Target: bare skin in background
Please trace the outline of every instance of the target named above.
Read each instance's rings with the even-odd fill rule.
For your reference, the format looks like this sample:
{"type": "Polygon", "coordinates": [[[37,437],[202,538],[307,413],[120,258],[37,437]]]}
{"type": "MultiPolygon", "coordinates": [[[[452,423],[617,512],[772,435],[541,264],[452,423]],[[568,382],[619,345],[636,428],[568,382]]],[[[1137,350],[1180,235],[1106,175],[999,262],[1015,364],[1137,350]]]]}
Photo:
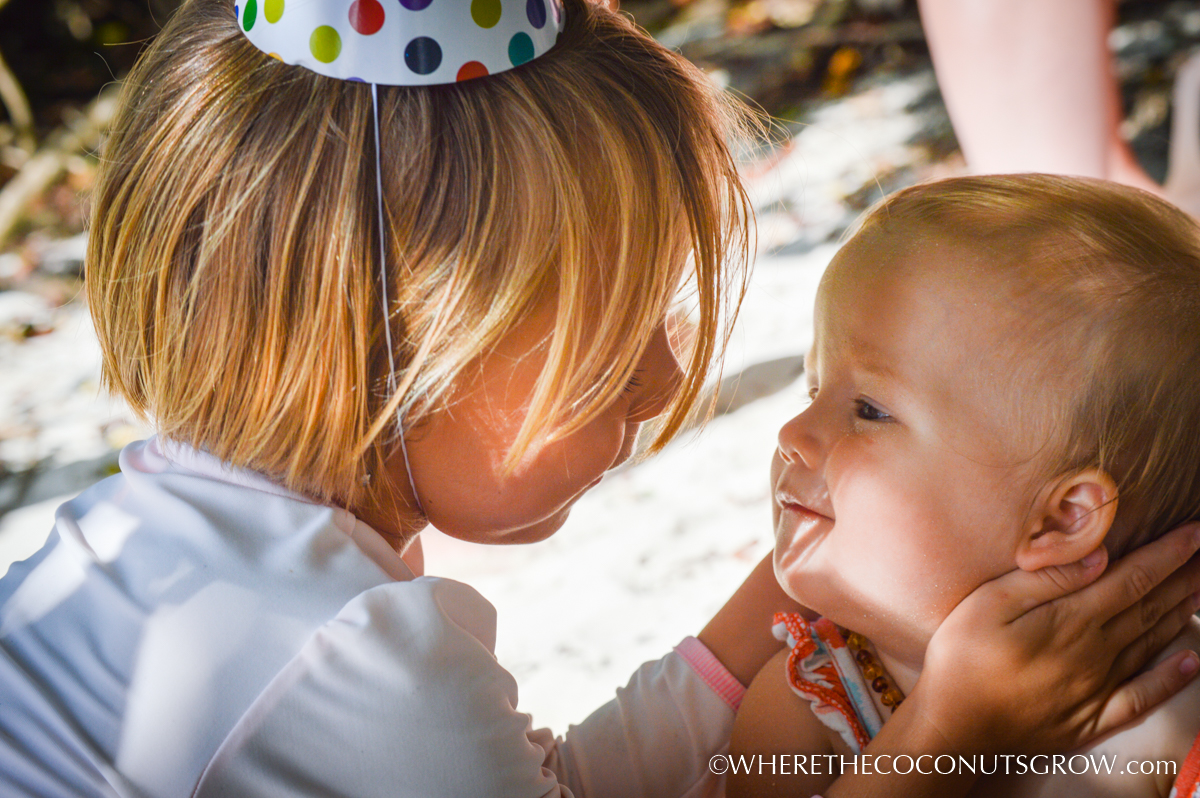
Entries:
{"type": "Polygon", "coordinates": [[[1159,194],[1195,216],[1200,215],[1200,63],[1193,57],[1177,73],[1168,180],[1162,187],[1145,172],[1120,134],[1121,103],[1107,38],[1116,17],[1114,0],[919,0],[921,16],[940,87],[965,159],[974,173],[1042,172],[1094,177],[1123,183],[1159,194]]]}

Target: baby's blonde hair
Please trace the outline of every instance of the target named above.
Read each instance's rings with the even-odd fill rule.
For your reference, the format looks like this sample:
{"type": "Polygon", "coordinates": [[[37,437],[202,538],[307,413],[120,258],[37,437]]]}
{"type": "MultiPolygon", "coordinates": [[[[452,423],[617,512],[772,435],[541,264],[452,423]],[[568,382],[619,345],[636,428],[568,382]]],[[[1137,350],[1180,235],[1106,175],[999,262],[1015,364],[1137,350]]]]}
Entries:
{"type": "Polygon", "coordinates": [[[898,236],[902,247],[907,233],[924,230],[980,254],[981,277],[998,276],[1008,290],[1002,291],[1028,319],[1029,330],[1013,332],[1022,349],[1017,355],[1035,368],[995,388],[1013,394],[1013,404],[1029,400],[1020,393],[1030,385],[1053,394],[1064,381],[1070,386],[1052,411],[1043,442],[1048,478],[1094,466],[1110,473],[1118,487],[1118,513],[1108,545],[1114,556],[1200,516],[1200,226],[1184,212],[1147,192],[1100,180],[1033,174],[954,178],[915,186],[889,197],[869,212],[860,225],[860,234],[898,236]]]}
{"type": "Polygon", "coordinates": [[[661,46],[625,18],[589,0],[566,0],[566,27],[551,52],[511,71],[451,86],[379,88],[388,277],[398,390],[387,391],[390,362],[381,307],[371,86],[322,77],[259,52],[238,30],[231,0],[186,0],[126,81],[94,194],[86,285],[104,356],[104,380],[168,436],[199,446],[235,465],[262,471],[315,498],[357,501],[367,474],[379,474],[394,439],[397,411],[410,428],[441,406],[464,369],[486,354],[506,332],[543,302],[555,302],[558,314],[546,364],[509,462],[540,437],[566,434],[597,416],[630,378],[648,339],[674,301],[689,264],[698,329],[684,365],[687,372],[654,445],[659,448],[681,427],[719,357],[745,286],[751,214],[728,144],[755,124],[745,107],[724,97],[694,66],[661,46]]]}

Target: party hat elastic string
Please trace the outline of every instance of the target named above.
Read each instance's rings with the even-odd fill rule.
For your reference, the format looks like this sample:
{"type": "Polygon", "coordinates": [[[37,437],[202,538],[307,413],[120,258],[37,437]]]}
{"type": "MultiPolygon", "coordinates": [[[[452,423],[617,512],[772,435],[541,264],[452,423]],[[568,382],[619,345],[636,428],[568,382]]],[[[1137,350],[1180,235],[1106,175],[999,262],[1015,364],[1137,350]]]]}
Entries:
{"type": "MultiPolygon", "coordinates": [[[[544,55],[554,46],[565,23],[561,0],[401,0],[385,5],[378,0],[248,0],[238,0],[233,10],[240,30],[257,49],[287,64],[302,67],[327,77],[371,84],[374,133],[381,294],[390,367],[387,387],[392,397],[397,391],[395,359],[390,326],[381,162],[381,141],[377,85],[424,86],[467,81],[510,70],[544,55]]],[[[406,470],[417,508],[424,513],[416,488],[405,442],[402,412],[397,410],[397,427],[406,470]]]]}
{"type": "MultiPolygon", "coordinates": [[[[371,88],[375,146],[375,171],[377,195],[377,224],[378,230],[380,281],[386,347],[389,359],[388,388],[389,396],[394,396],[397,391],[395,353],[391,333],[391,311],[388,293],[388,275],[385,237],[381,153],[380,117],[378,99],[377,84],[372,84],[371,88]]],[[[397,431],[406,471],[413,497],[418,510],[424,515],[424,509],[417,491],[406,445],[403,412],[403,408],[397,408],[397,431]]]]}

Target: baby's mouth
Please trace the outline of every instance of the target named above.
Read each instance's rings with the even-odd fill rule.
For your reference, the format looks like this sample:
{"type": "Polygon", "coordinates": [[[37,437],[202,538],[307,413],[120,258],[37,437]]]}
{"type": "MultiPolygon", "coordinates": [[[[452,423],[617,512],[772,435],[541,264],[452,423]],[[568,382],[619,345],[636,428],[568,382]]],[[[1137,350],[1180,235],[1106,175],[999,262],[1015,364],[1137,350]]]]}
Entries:
{"type": "Polygon", "coordinates": [[[813,508],[820,503],[800,498],[790,491],[779,489],[775,494],[776,501],[781,510],[798,514],[798,515],[818,518],[833,521],[833,516],[813,508]]]}
{"type": "Polygon", "coordinates": [[[810,560],[835,526],[832,515],[821,512],[813,507],[827,508],[829,502],[817,500],[826,497],[779,487],[775,491],[774,498],[778,511],[776,516],[774,565],[777,577],[791,596],[797,597],[792,581],[811,567],[810,560]]]}

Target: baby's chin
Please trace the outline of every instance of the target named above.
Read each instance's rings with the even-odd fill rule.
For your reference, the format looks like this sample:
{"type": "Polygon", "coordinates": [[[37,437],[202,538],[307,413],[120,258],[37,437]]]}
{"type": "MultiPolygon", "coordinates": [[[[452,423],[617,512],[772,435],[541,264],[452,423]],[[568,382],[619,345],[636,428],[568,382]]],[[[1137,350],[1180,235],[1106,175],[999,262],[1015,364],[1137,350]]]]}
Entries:
{"type": "Polygon", "coordinates": [[[806,615],[811,619],[817,616],[824,617],[843,629],[863,634],[877,644],[909,639],[913,630],[909,624],[901,622],[894,612],[885,607],[868,608],[861,601],[864,597],[844,588],[846,584],[838,578],[819,573],[800,571],[780,573],[777,562],[776,576],[785,592],[809,611],[806,615]]]}
{"type": "Polygon", "coordinates": [[[792,548],[776,549],[773,560],[776,578],[783,590],[793,599],[817,615],[825,617],[840,626],[856,631],[864,632],[869,629],[876,634],[880,631],[880,621],[893,615],[892,608],[875,596],[864,593],[854,578],[856,574],[840,571],[836,564],[824,557],[818,546],[816,550],[799,550],[792,548]]]}
{"type": "Polygon", "coordinates": [[[792,599],[818,614],[831,618],[847,605],[842,599],[842,592],[836,588],[843,581],[834,574],[826,572],[810,550],[798,551],[793,548],[783,548],[776,546],[773,557],[774,573],[779,584],[792,599]]]}
{"type": "Polygon", "coordinates": [[[811,592],[809,588],[814,579],[819,579],[829,564],[821,556],[821,544],[825,541],[829,530],[821,528],[828,524],[797,524],[785,515],[777,519],[773,559],[775,575],[780,585],[791,597],[807,606],[811,606],[803,596],[811,592]]]}

